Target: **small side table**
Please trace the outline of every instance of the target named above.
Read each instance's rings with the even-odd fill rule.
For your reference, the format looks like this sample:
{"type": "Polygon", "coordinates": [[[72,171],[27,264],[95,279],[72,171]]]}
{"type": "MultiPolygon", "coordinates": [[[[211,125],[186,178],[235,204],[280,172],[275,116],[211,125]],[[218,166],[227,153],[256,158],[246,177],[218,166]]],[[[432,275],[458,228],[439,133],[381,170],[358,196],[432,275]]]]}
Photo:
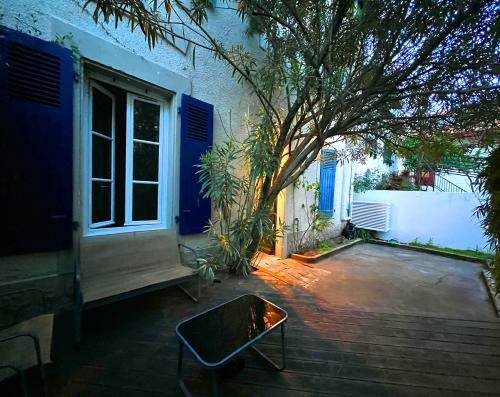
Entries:
{"type": "Polygon", "coordinates": [[[287,311],[264,299],[255,295],[246,294],[224,303],[181,322],[176,326],[176,333],[180,341],[178,363],[178,382],[181,389],[186,396],[192,396],[182,378],[183,351],[185,346],[203,366],[212,371],[212,387],[214,396],[218,395],[217,379],[215,370],[222,367],[250,347],[268,362],[277,370],[281,372],[285,367],[285,348],[284,325],[288,317],[287,311]],[[253,345],[278,326],[281,328],[282,361],[280,366],[253,345]]]}

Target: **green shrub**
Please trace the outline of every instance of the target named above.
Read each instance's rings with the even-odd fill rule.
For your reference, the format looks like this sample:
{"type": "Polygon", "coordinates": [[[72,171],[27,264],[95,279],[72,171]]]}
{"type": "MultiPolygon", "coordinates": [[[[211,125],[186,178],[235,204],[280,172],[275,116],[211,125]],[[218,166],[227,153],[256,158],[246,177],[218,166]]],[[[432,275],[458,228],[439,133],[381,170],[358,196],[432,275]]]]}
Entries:
{"type": "Polygon", "coordinates": [[[331,240],[324,240],[326,241],[322,241],[319,245],[319,249],[321,253],[326,252],[332,249],[333,246],[331,240]]]}
{"type": "Polygon", "coordinates": [[[355,193],[362,193],[368,190],[387,190],[410,191],[418,191],[420,189],[413,181],[408,173],[404,171],[399,174],[395,172],[387,174],[382,174],[376,171],[367,170],[363,175],[355,176],[353,183],[353,188],[355,193]]]}
{"type": "Polygon", "coordinates": [[[429,248],[438,251],[468,256],[484,260],[493,260],[494,256],[492,253],[488,252],[481,251],[478,249],[474,250],[470,249],[462,250],[464,249],[457,249],[446,247],[444,247],[434,244],[432,239],[429,239],[427,243],[420,243],[416,237],[414,240],[409,242],[408,245],[416,247],[429,248]]]}
{"type": "Polygon", "coordinates": [[[353,182],[353,189],[355,193],[362,193],[368,190],[373,190],[376,186],[380,179],[380,175],[378,171],[372,171],[368,169],[363,175],[355,175],[353,182]]]}
{"type": "Polygon", "coordinates": [[[294,221],[292,228],[292,252],[301,252],[308,249],[319,247],[318,241],[325,239],[325,233],[333,223],[333,219],[325,217],[322,211],[319,210],[319,203],[320,185],[318,181],[312,182],[308,181],[305,177],[301,177],[295,184],[295,188],[304,190],[305,194],[305,202],[303,206],[306,215],[307,227],[303,232],[299,230],[299,222],[297,218],[294,221]],[[309,206],[307,193],[313,191],[313,202],[309,206]]]}
{"type": "Polygon", "coordinates": [[[375,232],[371,230],[360,228],[355,228],[354,233],[355,238],[359,238],[365,240],[363,241],[367,241],[374,238],[375,236],[375,232]]]}
{"type": "Polygon", "coordinates": [[[483,193],[485,198],[481,205],[477,208],[476,213],[478,217],[482,219],[482,224],[485,230],[485,233],[489,236],[491,248],[495,250],[496,254],[491,270],[497,289],[497,293],[500,293],[500,171],[500,146],[498,146],[490,154],[487,160],[484,168],[480,175],[480,179],[479,190],[483,193]]]}

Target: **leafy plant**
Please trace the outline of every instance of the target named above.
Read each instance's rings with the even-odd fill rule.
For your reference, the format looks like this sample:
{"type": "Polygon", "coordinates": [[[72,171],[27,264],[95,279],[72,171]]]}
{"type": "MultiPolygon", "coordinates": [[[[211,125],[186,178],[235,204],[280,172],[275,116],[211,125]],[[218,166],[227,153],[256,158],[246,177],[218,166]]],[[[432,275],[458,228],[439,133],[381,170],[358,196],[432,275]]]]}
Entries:
{"type": "Polygon", "coordinates": [[[375,232],[371,230],[360,228],[355,228],[354,232],[355,238],[358,238],[363,240],[366,241],[373,239],[375,236],[375,232]]]}
{"type": "Polygon", "coordinates": [[[218,266],[217,262],[215,261],[211,261],[207,259],[203,258],[198,258],[196,261],[195,268],[198,272],[198,273],[203,279],[210,280],[214,279],[215,275],[215,271],[217,270],[218,266]]]}
{"type": "Polygon", "coordinates": [[[362,193],[366,191],[375,189],[381,177],[379,172],[368,169],[364,174],[360,175],[356,175],[353,180],[353,189],[355,193],[362,193]]]}
{"type": "Polygon", "coordinates": [[[411,191],[418,191],[420,189],[412,180],[408,173],[404,172],[400,173],[393,172],[388,174],[382,174],[378,171],[373,171],[368,169],[363,175],[356,176],[353,181],[353,188],[355,193],[361,193],[370,190],[388,190],[411,191]]]}
{"type": "Polygon", "coordinates": [[[71,49],[73,62],[78,65],[80,62],[81,58],[81,54],[79,46],[77,45],[75,41],[72,33],[66,33],[68,34],[61,35],[57,34],[55,42],[61,46],[64,47],[71,49]]]}
{"type": "Polygon", "coordinates": [[[417,247],[430,248],[438,251],[450,253],[455,253],[461,255],[469,256],[484,260],[491,260],[494,258],[494,254],[487,252],[482,251],[478,249],[473,250],[469,249],[464,250],[462,249],[457,249],[446,247],[439,246],[433,243],[432,238],[426,243],[420,243],[417,238],[407,244],[409,245],[417,247]]]}
{"type": "Polygon", "coordinates": [[[280,221],[275,226],[271,219],[272,205],[258,206],[258,198],[266,175],[276,160],[270,155],[271,142],[269,140],[269,131],[265,125],[257,125],[249,124],[248,128],[258,128],[259,132],[249,134],[246,140],[239,144],[231,133],[223,144],[215,144],[211,150],[202,155],[198,173],[204,195],[211,198],[214,216],[209,222],[208,235],[218,249],[214,259],[226,265],[230,271],[239,274],[246,275],[250,270],[252,260],[257,252],[255,244],[263,242],[271,243],[284,232],[286,226],[280,221]]]}
{"type": "Polygon", "coordinates": [[[435,139],[430,142],[425,142],[420,138],[416,137],[408,138],[404,141],[404,145],[405,149],[399,151],[399,155],[404,159],[403,163],[406,168],[415,171],[429,171],[438,170],[441,168],[456,168],[464,172],[471,171],[476,171],[481,161],[480,152],[475,150],[477,143],[477,139],[466,139],[459,133],[447,134],[435,139]]]}
{"type": "Polygon", "coordinates": [[[333,246],[331,240],[325,240],[321,242],[320,241],[319,247],[318,247],[321,253],[326,252],[332,249],[333,246]]]}
{"type": "Polygon", "coordinates": [[[294,224],[292,248],[293,252],[300,252],[310,248],[315,248],[318,246],[318,242],[323,239],[324,234],[333,223],[333,219],[325,217],[319,209],[319,202],[320,186],[318,181],[310,182],[304,176],[295,183],[295,187],[298,189],[303,189],[305,193],[305,203],[304,207],[306,212],[307,226],[306,231],[299,231],[298,219],[294,224]],[[313,191],[313,203],[309,205],[308,200],[308,193],[313,191]]]}
{"type": "Polygon", "coordinates": [[[476,215],[480,218],[486,233],[489,237],[490,246],[495,252],[494,262],[491,269],[493,277],[496,283],[497,293],[500,293],[500,171],[500,146],[497,146],[490,154],[486,160],[486,164],[480,175],[480,179],[479,190],[485,195],[482,204],[476,210],[476,215]]]}
{"type": "Polygon", "coordinates": [[[394,172],[387,174],[382,174],[380,179],[377,183],[375,187],[376,190],[387,190],[410,191],[417,191],[421,189],[418,186],[414,184],[409,175],[403,174],[404,173],[399,174],[394,172]]]}

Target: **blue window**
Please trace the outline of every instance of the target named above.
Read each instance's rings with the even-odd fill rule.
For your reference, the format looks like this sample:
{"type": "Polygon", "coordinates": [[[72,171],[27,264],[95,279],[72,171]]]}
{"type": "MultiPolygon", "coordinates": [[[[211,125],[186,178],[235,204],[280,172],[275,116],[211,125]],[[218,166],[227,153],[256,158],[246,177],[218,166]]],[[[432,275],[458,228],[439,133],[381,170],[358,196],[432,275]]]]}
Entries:
{"type": "Polygon", "coordinates": [[[320,167],[320,182],[319,205],[319,212],[326,218],[332,218],[334,210],[334,196],[335,180],[336,166],[337,164],[335,152],[334,150],[322,150],[322,161],[320,167]]]}

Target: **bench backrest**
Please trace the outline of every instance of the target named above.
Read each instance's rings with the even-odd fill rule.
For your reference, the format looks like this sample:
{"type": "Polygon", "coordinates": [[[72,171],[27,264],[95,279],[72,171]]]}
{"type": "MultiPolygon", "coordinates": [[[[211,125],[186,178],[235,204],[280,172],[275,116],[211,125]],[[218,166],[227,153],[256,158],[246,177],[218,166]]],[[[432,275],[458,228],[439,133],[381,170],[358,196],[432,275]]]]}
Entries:
{"type": "Polygon", "coordinates": [[[134,282],[130,279],[137,279],[139,283],[145,276],[150,277],[152,282],[157,278],[174,280],[176,278],[185,276],[191,271],[182,265],[175,231],[175,229],[117,234],[106,236],[100,236],[82,237],[80,247],[80,271],[82,291],[86,302],[86,292],[90,292],[87,296],[96,298],[107,294],[106,290],[112,295],[120,283],[131,283],[130,288],[134,288],[134,282]],[[108,288],[97,296],[92,289],[98,285],[108,288]],[[112,285],[106,286],[102,284],[103,280],[108,280],[112,285]]]}
{"type": "Polygon", "coordinates": [[[86,237],[81,238],[80,247],[80,264],[82,277],[90,277],[104,273],[111,273],[128,268],[141,268],[163,263],[167,266],[174,267],[181,265],[181,263],[175,229],[126,233],[86,237]]]}

